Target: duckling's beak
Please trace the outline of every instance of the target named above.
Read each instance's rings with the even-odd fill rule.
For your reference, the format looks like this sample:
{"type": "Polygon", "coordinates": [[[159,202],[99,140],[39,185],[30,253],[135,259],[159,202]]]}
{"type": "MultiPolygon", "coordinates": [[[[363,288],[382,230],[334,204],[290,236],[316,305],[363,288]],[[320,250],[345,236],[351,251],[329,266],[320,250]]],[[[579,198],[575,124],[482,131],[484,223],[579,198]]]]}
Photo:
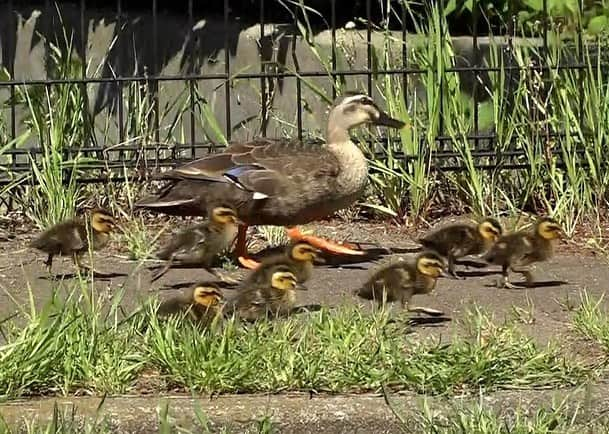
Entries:
{"type": "Polygon", "coordinates": [[[234,219],[235,224],[242,226],[246,225],[245,224],[242,220],[236,217],[234,219]]]}
{"type": "Polygon", "coordinates": [[[392,118],[388,114],[384,112],[379,110],[379,117],[371,123],[375,125],[382,125],[387,127],[401,129],[407,124],[405,122],[392,118]]]}
{"type": "Polygon", "coordinates": [[[315,262],[317,262],[321,264],[325,264],[326,262],[325,258],[322,257],[318,254],[316,254],[315,257],[315,262]]]}
{"type": "Polygon", "coordinates": [[[293,288],[296,290],[308,291],[308,288],[302,284],[300,283],[296,283],[296,286],[293,288]]]}
{"type": "Polygon", "coordinates": [[[449,275],[446,270],[442,269],[440,272],[440,277],[449,278],[453,277],[449,275]]]}

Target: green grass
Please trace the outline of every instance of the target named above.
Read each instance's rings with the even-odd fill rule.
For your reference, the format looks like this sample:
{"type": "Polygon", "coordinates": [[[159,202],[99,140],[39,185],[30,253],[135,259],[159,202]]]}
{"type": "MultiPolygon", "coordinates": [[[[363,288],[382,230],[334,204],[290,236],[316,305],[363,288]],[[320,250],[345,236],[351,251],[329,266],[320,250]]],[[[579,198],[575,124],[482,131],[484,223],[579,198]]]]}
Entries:
{"type": "Polygon", "coordinates": [[[355,307],[328,309],[279,321],[264,321],[248,326],[230,319],[218,329],[203,332],[192,324],[175,319],[161,322],[145,308],[128,321],[119,321],[121,290],[111,301],[101,301],[94,289],[83,284],[62,301],[56,293],[42,310],[29,312],[26,327],[19,328],[9,321],[1,325],[6,342],[0,349],[0,397],[6,399],[39,394],[66,394],[78,391],[98,393],[124,393],[132,390],[141,371],[147,369],[157,370],[168,384],[196,392],[219,393],[309,390],[336,392],[377,391],[384,386],[430,394],[447,394],[488,390],[523,388],[547,388],[579,384],[590,374],[583,366],[564,358],[555,346],[539,347],[530,339],[519,334],[512,325],[495,326],[480,312],[472,314],[471,333],[465,337],[454,337],[449,344],[406,337],[407,327],[403,322],[390,320],[385,312],[366,313],[355,307]]]}
{"type": "MultiPolygon", "coordinates": [[[[23,418],[18,424],[9,424],[0,414],[0,434],[107,434],[120,432],[126,428],[107,416],[103,414],[105,399],[101,400],[94,417],[86,417],[80,414],[74,405],[61,409],[55,403],[50,420],[44,422],[37,419],[30,420],[23,418]]],[[[244,432],[250,434],[269,434],[275,431],[270,417],[265,416],[251,422],[247,428],[233,429],[229,426],[219,429],[212,427],[206,414],[199,407],[195,405],[192,423],[187,428],[176,421],[172,416],[172,412],[167,402],[157,405],[157,427],[160,434],[180,433],[185,434],[195,433],[204,434],[218,433],[227,434],[244,432]]],[[[138,428],[143,428],[144,424],[138,421],[138,428]]]]}
{"type": "Polygon", "coordinates": [[[448,409],[432,410],[426,400],[423,404],[422,408],[413,421],[404,421],[404,425],[414,426],[415,432],[452,434],[509,434],[579,433],[583,430],[590,430],[585,432],[607,432],[606,426],[599,421],[582,421],[578,420],[582,412],[582,404],[565,399],[552,405],[539,408],[532,408],[523,406],[498,408],[481,402],[474,404],[450,404],[448,409]]]}
{"type": "Polygon", "coordinates": [[[596,301],[585,294],[582,298],[582,303],[578,308],[573,318],[575,329],[588,338],[599,343],[608,354],[609,352],[609,316],[607,310],[602,308],[603,296],[596,301]]]}

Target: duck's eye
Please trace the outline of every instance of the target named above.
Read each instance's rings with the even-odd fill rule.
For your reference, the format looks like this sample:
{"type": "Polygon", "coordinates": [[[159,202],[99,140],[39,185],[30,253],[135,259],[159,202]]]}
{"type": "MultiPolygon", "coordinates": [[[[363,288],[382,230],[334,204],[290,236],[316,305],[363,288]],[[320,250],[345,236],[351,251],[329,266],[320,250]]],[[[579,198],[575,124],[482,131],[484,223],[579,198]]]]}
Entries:
{"type": "Polygon", "coordinates": [[[360,100],[360,103],[364,105],[370,105],[372,104],[372,100],[370,98],[366,97],[362,97],[360,100]]]}

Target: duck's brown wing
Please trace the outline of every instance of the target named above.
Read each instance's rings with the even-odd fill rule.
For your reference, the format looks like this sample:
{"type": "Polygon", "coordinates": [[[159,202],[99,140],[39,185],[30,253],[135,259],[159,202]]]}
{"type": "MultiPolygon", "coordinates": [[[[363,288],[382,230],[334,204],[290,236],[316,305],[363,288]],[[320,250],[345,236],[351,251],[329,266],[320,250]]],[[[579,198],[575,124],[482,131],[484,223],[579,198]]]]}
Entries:
{"type": "Polygon", "coordinates": [[[338,173],[338,166],[335,156],[319,145],[306,145],[299,141],[288,140],[259,139],[246,143],[233,144],[220,154],[215,154],[189,163],[160,175],[160,179],[200,181],[230,183],[240,189],[252,193],[255,199],[275,196],[285,194],[295,184],[302,184],[304,180],[322,177],[336,177],[338,173]]]}

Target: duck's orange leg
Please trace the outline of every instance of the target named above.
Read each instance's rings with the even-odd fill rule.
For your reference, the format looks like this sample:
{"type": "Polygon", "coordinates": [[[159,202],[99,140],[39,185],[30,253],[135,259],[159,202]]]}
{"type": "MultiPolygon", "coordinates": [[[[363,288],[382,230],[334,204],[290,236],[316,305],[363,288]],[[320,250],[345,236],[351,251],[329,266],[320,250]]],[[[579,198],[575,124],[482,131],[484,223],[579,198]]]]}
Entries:
{"type": "Polygon", "coordinates": [[[312,235],[305,235],[296,227],[287,228],[287,235],[294,241],[305,241],[313,246],[333,254],[352,255],[365,255],[364,251],[355,249],[355,246],[351,246],[347,243],[341,244],[328,240],[312,235]]]}
{"type": "Polygon", "coordinates": [[[246,237],[248,225],[239,225],[238,229],[236,249],[236,253],[239,263],[244,267],[250,269],[255,269],[261,264],[249,257],[247,252],[246,237]]]}

